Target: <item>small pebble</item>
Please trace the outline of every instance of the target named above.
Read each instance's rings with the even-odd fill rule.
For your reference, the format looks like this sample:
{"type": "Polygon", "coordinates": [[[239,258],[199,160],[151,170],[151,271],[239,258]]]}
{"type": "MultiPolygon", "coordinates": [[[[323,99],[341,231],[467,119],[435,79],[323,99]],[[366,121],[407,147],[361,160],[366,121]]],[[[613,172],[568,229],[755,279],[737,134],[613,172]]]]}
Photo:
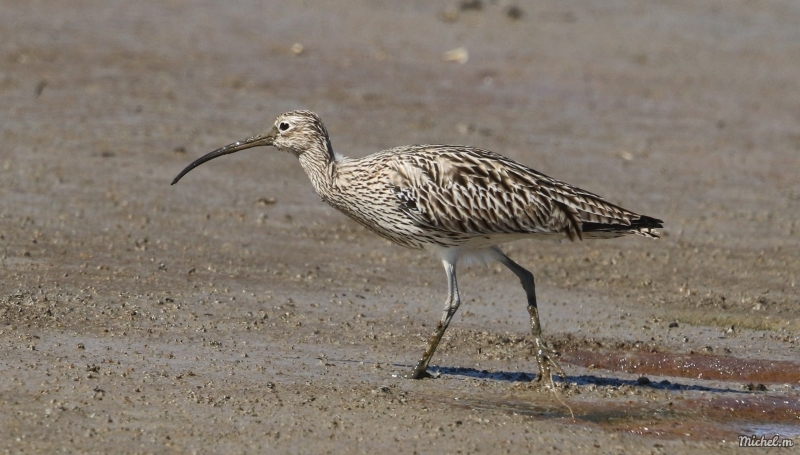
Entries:
{"type": "Polygon", "coordinates": [[[481,0],[462,0],[459,4],[459,9],[462,11],[469,11],[467,10],[479,11],[483,9],[483,4],[481,0]]]}
{"type": "Polygon", "coordinates": [[[261,197],[256,200],[257,205],[272,205],[276,203],[276,199],[273,197],[261,197]]]}
{"type": "Polygon", "coordinates": [[[513,20],[517,20],[521,19],[524,14],[522,9],[519,6],[515,5],[511,5],[506,9],[506,13],[507,17],[513,20]]]}
{"type": "Polygon", "coordinates": [[[446,52],[443,55],[443,60],[451,62],[455,62],[460,64],[464,64],[468,62],[469,58],[469,54],[466,48],[460,47],[446,52]]]}
{"type": "Polygon", "coordinates": [[[765,385],[761,383],[757,384],[751,383],[749,383],[744,386],[745,390],[752,391],[767,391],[768,389],[765,385]]]}

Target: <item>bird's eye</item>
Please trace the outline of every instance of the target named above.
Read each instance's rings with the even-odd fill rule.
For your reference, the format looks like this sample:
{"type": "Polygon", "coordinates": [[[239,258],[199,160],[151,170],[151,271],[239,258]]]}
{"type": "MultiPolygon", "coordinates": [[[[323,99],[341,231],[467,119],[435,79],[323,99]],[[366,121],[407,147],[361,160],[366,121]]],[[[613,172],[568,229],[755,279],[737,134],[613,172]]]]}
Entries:
{"type": "Polygon", "coordinates": [[[282,122],[279,124],[279,128],[281,131],[285,131],[289,129],[289,124],[286,122],[282,122]]]}

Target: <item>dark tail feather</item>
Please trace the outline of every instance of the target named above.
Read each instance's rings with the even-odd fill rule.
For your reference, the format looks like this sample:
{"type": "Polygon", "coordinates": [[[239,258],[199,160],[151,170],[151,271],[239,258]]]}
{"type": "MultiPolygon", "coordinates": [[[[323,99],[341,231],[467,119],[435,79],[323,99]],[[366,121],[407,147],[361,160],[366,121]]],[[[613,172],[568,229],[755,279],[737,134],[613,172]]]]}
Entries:
{"type": "Polygon", "coordinates": [[[609,224],[589,222],[582,223],[582,232],[589,238],[610,238],[617,237],[628,234],[633,234],[640,235],[651,238],[660,238],[660,233],[654,229],[663,228],[663,221],[649,216],[641,216],[632,220],[629,225],[619,224],[609,224]]]}

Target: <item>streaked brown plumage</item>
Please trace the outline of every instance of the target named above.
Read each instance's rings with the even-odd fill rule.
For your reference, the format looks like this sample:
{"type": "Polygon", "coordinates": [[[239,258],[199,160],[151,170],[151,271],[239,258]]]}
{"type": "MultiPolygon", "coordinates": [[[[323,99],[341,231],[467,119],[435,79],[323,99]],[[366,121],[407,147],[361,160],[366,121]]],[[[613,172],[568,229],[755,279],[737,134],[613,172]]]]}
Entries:
{"type": "Polygon", "coordinates": [[[269,131],[211,152],[192,163],[175,178],[173,184],[195,167],[211,159],[251,147],[271,145],[296,155],[318,194],[323,200],[382,237],[405,247],[432,250],[441,257],[448,277],[448,295],[443,315],[420,361],[408,376],[415,379],[427,376],[428,363],[460,303],[456,279],[456,265],[460,259],[470,256],[499,261],[517,275],[527,295],[529,313],[540,373],[536,380],[550,379],[552,371],[565,376],[543,339],[538,314],[533,275],[507,257],[499,248],[498,244],[523,238],[565,236],[571,240],[590,238],[610,238],[628,234],[657,238],[661,220],[637,214],[605,201],[599,196],[547,176],[496,153],[471,147],[439,145],[419,145],[399,147],[354,160],[334,154],[326,129],[317,115],[308,111],[293,111],[279,116],[269,131]]]}

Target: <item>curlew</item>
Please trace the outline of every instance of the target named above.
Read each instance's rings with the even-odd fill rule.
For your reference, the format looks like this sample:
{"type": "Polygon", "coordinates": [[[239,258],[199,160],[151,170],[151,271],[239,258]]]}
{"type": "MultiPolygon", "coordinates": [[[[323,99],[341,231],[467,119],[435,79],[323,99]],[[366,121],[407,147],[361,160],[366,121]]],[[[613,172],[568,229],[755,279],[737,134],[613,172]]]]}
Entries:
{"type": "Polygon", "coordinates": [[[498,246],[503,243],[526,238],[549,238],[564,236],[571,240],[618,237],[629,233],[658,239],[662,220],[635,213],[608,202],[597,195],[552,178],[494,152],[471,147],[443,145],[417,145],[398,147],[357,159],[347,158],[333,152],[326,128],[315,112],[294,111],[279,115],[269,131],[228,145],[205,155],[190,164],[172,181],[173,185],[195,167],[217,157],[258,146],[272,146],[296,156],[321,199],[375,233],[401,246],[432,251],[441,258],[447,276],[448,292],[443,313],[420,360],[406,377],[415,379],[428,377],[427,367],[438,345],[460,304],[455,268],[461,258],[476,257],[482,261],[496,260],[512,271],[519,279],[527,297],[527,306],[539,372],[536,381],[552,382],[552,374],[565,375],[543,337],[538,311],[533,274],[506,256],[498,246]]]}

